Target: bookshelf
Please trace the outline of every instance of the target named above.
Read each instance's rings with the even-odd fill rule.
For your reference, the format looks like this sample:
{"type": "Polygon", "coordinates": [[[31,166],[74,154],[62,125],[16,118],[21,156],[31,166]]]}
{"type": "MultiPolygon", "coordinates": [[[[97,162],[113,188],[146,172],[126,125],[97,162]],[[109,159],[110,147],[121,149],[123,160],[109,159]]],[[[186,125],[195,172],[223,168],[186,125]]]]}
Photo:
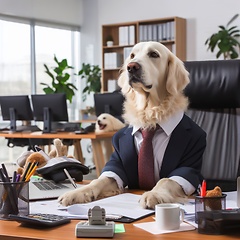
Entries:
{"type": "Polygon", "coordinates": [[[159,41],[167,47],[183,61],[187,60],[186,59],[186,19],[178,17],[167,17],[169,18],[164,18],[148,20],[144,20],[132,22],[120,23],[116,24],[102,25],[102,92],[109,92],[113,91],[116,87],[116,82],[118,78],[121,66],[132,47],[137,43],[143,41],[159,41]],[[106,43],[110,36],[113,41],[113,45],[109,47],[106,43]]]}

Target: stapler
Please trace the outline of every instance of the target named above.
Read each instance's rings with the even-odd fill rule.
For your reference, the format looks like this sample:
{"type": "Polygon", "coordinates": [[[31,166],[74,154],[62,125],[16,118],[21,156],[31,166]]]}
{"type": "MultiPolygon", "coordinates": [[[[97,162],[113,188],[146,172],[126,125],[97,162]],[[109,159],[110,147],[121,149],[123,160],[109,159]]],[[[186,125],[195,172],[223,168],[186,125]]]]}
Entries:
{"type": "Polygon", "coordinates": [[[88,214],[88,221],[81,221],[76,225],[75,229],[75,233],[76,237],[99,237],[104,238],[102,237],[107,237],[111,238],[114,234],[115,224],[113,221],[106,221],[106,216],[105,209],[98,206],[96,206],[91,209],[89,209],[88,214]]]}

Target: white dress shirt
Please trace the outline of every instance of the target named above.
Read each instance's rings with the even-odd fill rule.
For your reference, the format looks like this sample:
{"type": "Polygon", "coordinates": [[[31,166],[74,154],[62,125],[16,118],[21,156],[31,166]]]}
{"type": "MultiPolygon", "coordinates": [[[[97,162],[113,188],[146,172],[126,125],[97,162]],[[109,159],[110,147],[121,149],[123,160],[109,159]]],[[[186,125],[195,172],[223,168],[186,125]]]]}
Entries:
{"type": "MultiPolygon", "coordinates": [[[[159,126],[162,127],[158,130],[157,130],[154,136],[152,141],[154,154],[154,171],[155,181],[157,182],[160,178],[159,174],[162,164],[164,154],[172,133],[175,128],[179,123],[183,117],[183,113],[182,111],[175,114],[171,117],[165,122],[160,123],[159,126]]],[[[169,178],[180,184],[187,195],[191,195],[195,190],[195,187],[189,182],[185,179],[181,177],[177,176],[173,176],[169,178]]],[[[139,152],[143,139],[142,135],[140,131],[138,131],[139,129],[133,126],[133,129],[132,134],[134,137],[134,141],[137,152],[139,152]]],[[[116,173],[109,171],[107,171],[102,173],[100,177],[105,176],[114,178],[117,182],[118,186],[123,189],[123,182],[120,177],[115,174],[116,173]]]]}

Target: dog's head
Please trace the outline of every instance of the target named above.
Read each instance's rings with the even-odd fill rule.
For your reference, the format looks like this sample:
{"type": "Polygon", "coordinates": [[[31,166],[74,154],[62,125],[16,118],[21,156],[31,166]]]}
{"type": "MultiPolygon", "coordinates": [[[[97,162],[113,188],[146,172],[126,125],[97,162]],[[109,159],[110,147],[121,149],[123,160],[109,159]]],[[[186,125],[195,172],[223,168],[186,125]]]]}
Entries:
{"type": "Polygon", "coordinates": [[[182,93],[183,90],[189,82],[188,73],[185,68],[182,61],[175,56],[170,50],[160,43],[156,42],[142,42],[135,45],[132,50],[129,57],[126,59],[121,71],[118,83],[122,90],[122,92],[126,99],[124,106],[124,115],[125,121],[132,125],[136,125],[140,127],[155,127],[156,122],[159,122],[167,119],[172,114],[178,110],[185,110],[187,106],[187,100],[182,93]]]}
{"type": "Polygon", "coordinates": [[[111,115],[107,113],[102,113],[104,114],[99,115],[96,121],[95,132],[99,133],[104,132],[112,131],[116,131],[124,127],[126,125],[119,120],[111,115]]]}

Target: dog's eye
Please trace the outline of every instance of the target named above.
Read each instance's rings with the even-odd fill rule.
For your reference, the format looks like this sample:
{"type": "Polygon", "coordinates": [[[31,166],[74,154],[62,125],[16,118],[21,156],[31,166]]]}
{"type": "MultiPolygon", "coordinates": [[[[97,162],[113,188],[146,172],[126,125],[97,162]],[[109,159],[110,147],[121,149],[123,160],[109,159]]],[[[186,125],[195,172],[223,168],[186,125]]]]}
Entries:
{"type": "Polygon", "coordinates": [[[103,119],[106,119],[106,117],[103,117],[103,119]]]}
{"type": "Polygon", "coordinates": [[[148,53],[149,57],[154,58],[159,58],[160,57],[158,53],[154,51],[148,53]]]}
{"type": "Polygon", "coordinates": [[[135,56],[132,52],[130,55],[130,59],[133,59],[135,56]]]}

